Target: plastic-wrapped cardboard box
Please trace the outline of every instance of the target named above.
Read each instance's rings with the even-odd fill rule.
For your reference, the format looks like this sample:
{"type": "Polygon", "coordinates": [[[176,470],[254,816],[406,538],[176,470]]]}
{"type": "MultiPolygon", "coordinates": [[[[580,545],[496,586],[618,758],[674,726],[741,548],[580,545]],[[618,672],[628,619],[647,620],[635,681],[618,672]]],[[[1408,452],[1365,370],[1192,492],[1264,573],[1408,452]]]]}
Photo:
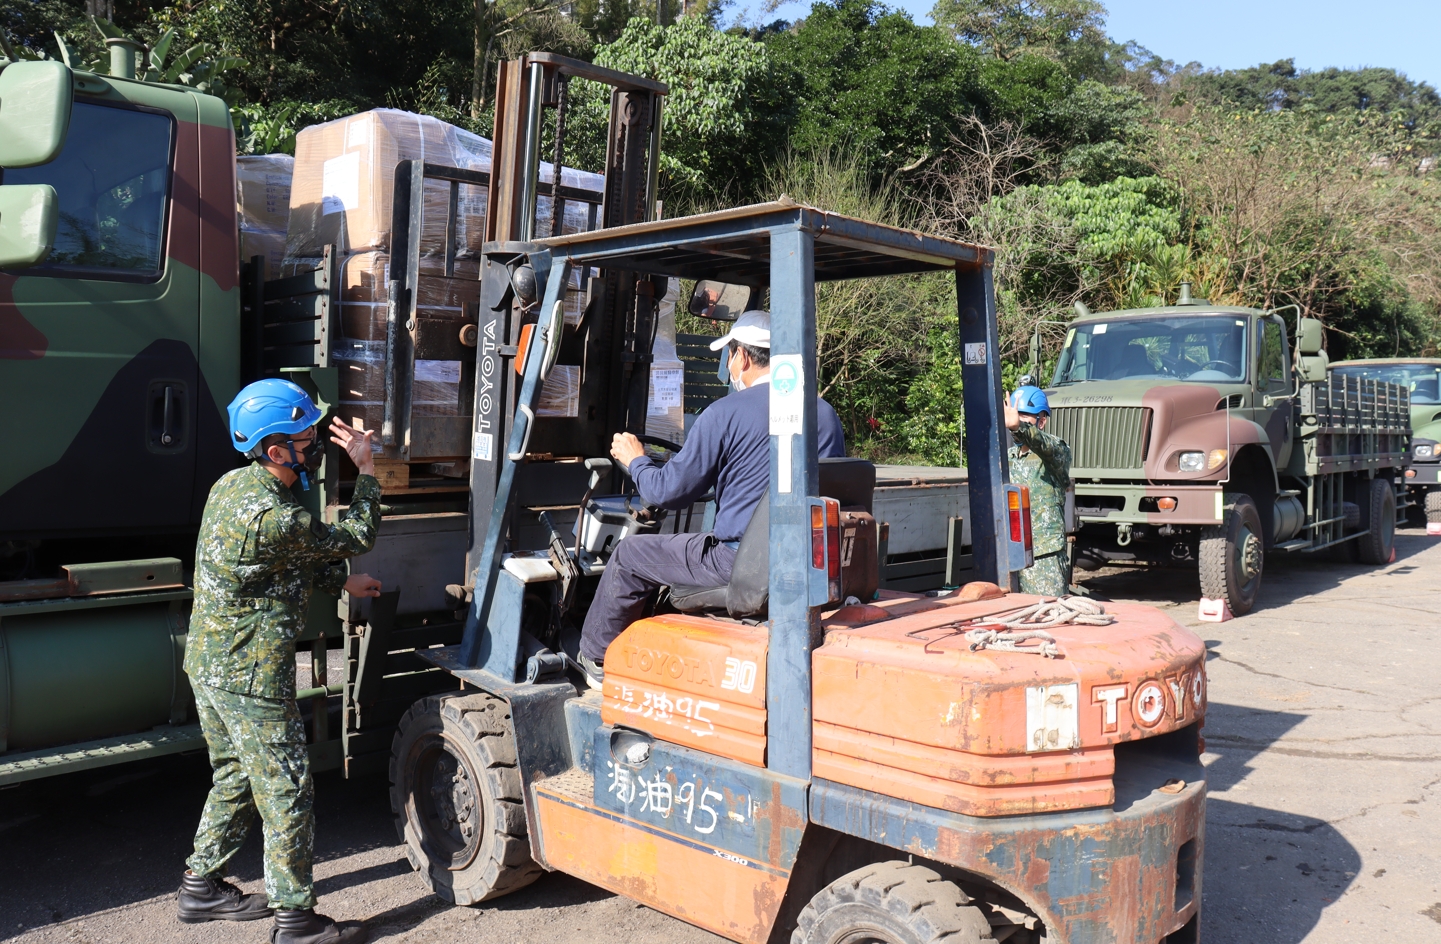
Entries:
{"type": "MultiPolygon", "coordinates": [[[[286,246],[287,258],[318,257],[326,244],[335,244],[343,253],[390,249],[392,204],[396,164],[408,159],[478,171],[490,170],[491,141],[431,117],[390,109],[378,109],[304,129],[299,133],[286,246]]],[[[443,266],[449,183],[430,179],[425,186],[421,271],[436,271],[443,266]]],[[[462,185],[459,189],[455,255],[460,259],[476,259],[483,240],[488,187],[462,185]]],[[[594,229],[598,207],[580,200],[566,200],[563,233],[594,229]]],[[[565,167],[562,184],[599,193],[603,186],[603,176],[565,167]]],[[[537,235],[548,236],[551,231],[551,197],[540,196],[537,203],[537,235]]],[[[548,162],[541,163],[540,181],[551,182],[555,173],[548,162]]]]}
{"type": "MultiPolygon", "coordinates": [[[[384,396],[384,345],[388,301],[389,255],[375,251],[350,255],[343,261],[341,278],[340,336],[335,343],[332,360],[340,369],[340,414],[359,428],[379,429],[383,418],[384,396]]],[[[460,402],[461,362],[420,360],[416,362],[412,401],[412,415],[452,416],[469,414],[470,404],[460,402]]],[[[457,333],[465,315],[463,301],[475,298],[474,282],[464,278],[423,277],[418,285],[417,316],[425,320],[455,321],[457,333]]]]}
{"type": "MultiPolygon", "coordinates": [[[[492,147],[489,141],[435,118],[391,109],[377,109],[303,129],[297,136],[294,183],[292,188],[286,254],[291,257],[318,257],[326,244],[336,244],[342,252],[389,249],[395,166],[402,160],[413,159],[464,169],[489,171],[492,147]]],[[[457,251],[472,254],[479,250],[483,236],[487,188],[464,185],[460,187],[457,251]]],[[[428,181],[425,190],[425,224],[422,236],[421,254],[443,258],[449,183],[428,181]]]]}
{"type": "Polygon", "coordinates": [[[257,255],[266,258],[266,278],[276,278],[280,275],[289,218],[294,158],[285,154],[239,156],[236,160],[237,202],[240,235],[241,259],[247,261],[257,255]]]}

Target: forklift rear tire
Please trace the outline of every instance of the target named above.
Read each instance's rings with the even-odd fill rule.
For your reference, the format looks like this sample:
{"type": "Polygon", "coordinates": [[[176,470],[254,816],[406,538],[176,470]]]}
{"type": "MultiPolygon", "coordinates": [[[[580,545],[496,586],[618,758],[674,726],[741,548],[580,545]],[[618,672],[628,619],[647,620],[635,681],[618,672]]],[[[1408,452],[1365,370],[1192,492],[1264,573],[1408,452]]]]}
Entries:
{"type": "Polygon", "coordinates": [[[1382,476],[1371,479],[1365,495],[1365,502],[1362,507],[1363,521],[1366,529],[1358,541],[1358,553],[1362,563],[1374,566],[1389,564],[1394,547],[1396,508],[1394,489],[1389,481],[1382,476]]]}
{"type": "Polygon", "coordinates": [[[932,944],[943,940],[948,944],[972,944],[995,941],[988,920],[959,887],[930,869],[898,860],[871,864],[842,877],[819,892],[802,910],[790,944],[932,944]]]}
{"type": "Polygon", "coordinates": [[[1225,517],[1220,525],[1204,528],[1199,544],[1199,570],[1202,595],[1209,600],[1224,599],[1233,615],[1239,616],[1249,612],[1255,603],[1264,567],[1264,538],[1258,509],[1250,496],[1240,493],[1229,493],[1225,496],[1227,505],[1225,517]]]}
{"type": "Polygon", "coordinates": [[[435,894],[456,905],[471,905],[509,893],[532,883],[543,871],[530,856],[521,782],[508,704],[486,693],[432,695],[415,703],[402,718],[393,741],[389,775],[391,806],[398,832],[411,863],[435,894]]]}

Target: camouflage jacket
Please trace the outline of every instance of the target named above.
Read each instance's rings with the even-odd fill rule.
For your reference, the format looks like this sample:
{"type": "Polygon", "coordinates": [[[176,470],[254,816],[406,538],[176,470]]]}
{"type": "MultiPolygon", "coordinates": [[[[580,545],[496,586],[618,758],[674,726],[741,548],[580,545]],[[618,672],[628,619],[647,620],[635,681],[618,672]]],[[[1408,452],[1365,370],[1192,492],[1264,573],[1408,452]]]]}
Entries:
{"type": "Polygon", "coordinates": [[[1032,522],[1034,555],[1039,556],[1060,551],[1066,547],[1065,518],[1065,504],[1072,459],[1070,447],[1061,439],[1023,421],[1012,433],[1013,444],[1008,451],[1011,483],[1029,487],[1032,522]],[[1030,451],[1022,455],[1021,447],[1030,451]]]}
{"type": "Polygon", "coordinates": [[[331,595],[340,594],[349,572],[344,559],[371,550],[378,532],[380,488],[375,477],[359,475],[350,507],[336,525],[326,525],[300,506],[287,486],[257,463],[224,475],[209,492],[197,545],[193,603],[184,667],[189,677],[218,690],[269,698],[292,698],[295,693],[295,640],[304,627],[312,587],[331,595]]]}

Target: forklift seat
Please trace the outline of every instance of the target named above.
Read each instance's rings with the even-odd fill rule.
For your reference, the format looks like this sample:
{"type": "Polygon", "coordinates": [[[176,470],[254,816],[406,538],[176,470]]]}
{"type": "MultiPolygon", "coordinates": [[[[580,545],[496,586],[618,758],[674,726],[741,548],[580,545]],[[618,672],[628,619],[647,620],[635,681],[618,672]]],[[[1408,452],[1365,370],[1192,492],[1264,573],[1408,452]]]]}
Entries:
{"type": "MultiPolygon", "coordinates": [[[[723,609],[734,619],[765,619],[767,610],[769,575],[769,522],[768,493],[763,495],[740,541],[729,584],[717,587],[671,586],[670,604],[680,612],[691,613],[723,609]]],[[[830,458],[819,461],[819,482],[821,494],[837,499],[843,507],[871,512],[876,476],[874,465],[869,461],[853,458],[830,458]]]]}
{"type": "Polygon", "coordinates": [[[694,613],[710,610],[725,610],[733,619],[765,619],[767,609],[769,577],[769,495],[763,494],[741,539],[736,555],[729,584],[717,587],[696,587],[674,586],[670,587],[670,602],[679,612],[694,613]]]}

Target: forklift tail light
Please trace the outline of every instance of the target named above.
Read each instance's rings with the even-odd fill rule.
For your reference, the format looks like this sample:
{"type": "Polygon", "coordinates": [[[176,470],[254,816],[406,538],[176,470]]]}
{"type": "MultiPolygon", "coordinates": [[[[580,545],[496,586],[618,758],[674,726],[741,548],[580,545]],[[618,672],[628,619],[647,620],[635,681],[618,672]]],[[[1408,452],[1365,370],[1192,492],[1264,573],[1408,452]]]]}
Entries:
{"type": "Polygon", "coordinates": [[[1011,573],[1025,569],[1033,565],[1033,537],[1029,488],[1012,484],[1004,485],[1007,521],[1006,525],[1008,569],[1011,573]]]}
{"type": "Polygon", "coordinates": [[[812,504],[810,508],[811,522],[811,541],[812,567],[817,570],[824,569],[826,565],[825,560],[826,541],[825,528],[825,509],[819,504],[812,504]]]}
{"type": "Polygon", "coordinates": [[[825,498],[825,524],[828,566],[828,578],[833,579],[838,579],[840,575],[841,563],[840,542],[840,527],[839,504],[837,500],[825,498]]]}
{"type": "Polygon", "coordinates": [[[1029,555],[1033,548],[1032,520],[1029,488],[1024,486],[1020,490],[1021,515],[1024,535],[1023,544],[1029,555]]]}

